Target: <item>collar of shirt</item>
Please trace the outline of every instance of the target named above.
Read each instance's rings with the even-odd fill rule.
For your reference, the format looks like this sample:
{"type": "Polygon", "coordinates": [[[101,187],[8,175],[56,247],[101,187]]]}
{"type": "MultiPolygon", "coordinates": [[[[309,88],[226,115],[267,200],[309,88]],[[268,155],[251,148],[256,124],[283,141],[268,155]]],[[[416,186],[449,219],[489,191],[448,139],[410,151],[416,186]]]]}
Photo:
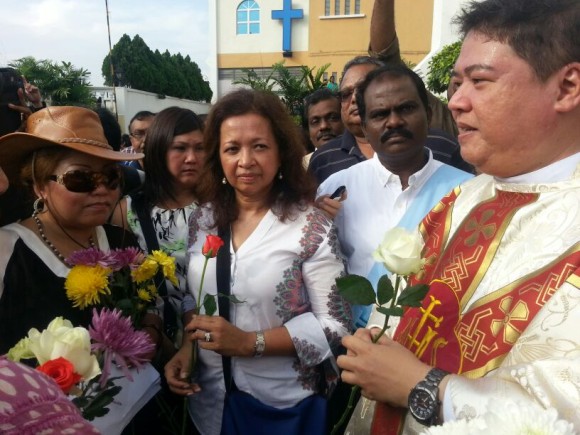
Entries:
{"type": "MultiPolygon", "coordinates": [[[[402,185],[399,176],[393,173],[384,167],[380,161],[377,154],[375,153],[372,159],[375,170],[380,181],[381,185],[385,187],[389,185],[402,189],[402,185]]],[[[413,174],[409,177],[409,189],[415,188],[418,183],[422,184],[422,181],[431,175],[434,169],[432,150],[425,148],[425,152],[428,158],[426,164],[418,171],[413,174]]]]}
{"type": "Polygon", "coordinates": [[[518,184],[541,184],[554,183],[568,180],[572,177],[580,163],[580,152],[579,152],[535,171],[529,173],[507,178],[502,178],[496,177],[496,180],[503,183],[518,184]]]}

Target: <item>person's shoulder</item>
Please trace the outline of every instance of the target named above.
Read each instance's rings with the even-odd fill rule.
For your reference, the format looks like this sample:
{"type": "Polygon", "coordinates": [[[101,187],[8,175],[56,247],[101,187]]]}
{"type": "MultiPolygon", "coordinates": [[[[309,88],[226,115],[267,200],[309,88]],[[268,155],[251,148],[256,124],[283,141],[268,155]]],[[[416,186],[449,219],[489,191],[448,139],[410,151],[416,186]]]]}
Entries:
{"type": "Polygon", "coordinates": [[[311,159],[311,163],[318,158],[319,158],[342,148],[342,135],[333,139],[316,149],[313,153],[311,159]]]}
{"type": "Polygon", "coordinates": [[[14,245],[17,240],[21,238],[19,228],[21,225],[17,223],[13,223],[2,227],[0,227],[0,245],[2,248],[14,245]]]}
{"type": "Polygon", "coordinates": [[[447,179],[456,181],[463,182],[470,179],[475,176],[471,173],[463,170],[444,162],[438,161],[434,159],[433,162],[439,167],[436,169],[442,171],[447,179]]]}
{"type": "Polygon", "coordinates": [[[317,224],[322,225],[326,227],[330,227],[332,225],[332,221],[318,208],[312,204],[297,204],[295,210],[298,220],[302,221],[301,225],[302,224],[317,224]]]}

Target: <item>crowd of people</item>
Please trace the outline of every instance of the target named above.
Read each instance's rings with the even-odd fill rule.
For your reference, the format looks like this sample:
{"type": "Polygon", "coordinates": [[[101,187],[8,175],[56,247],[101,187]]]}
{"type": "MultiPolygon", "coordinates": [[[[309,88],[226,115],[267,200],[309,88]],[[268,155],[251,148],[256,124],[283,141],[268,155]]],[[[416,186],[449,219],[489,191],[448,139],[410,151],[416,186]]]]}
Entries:
{"type": "MultiPolygon", "coordinates": [[[[35,85],[25,82],[20,105],[10,106],[26,118],[21,130],[0,137],[0,344],[2,356],[33,328],[44,329],[55,316],[63,316],[79,326],[89,326],[92,311],[74,306],[66,296],[64,282],[71,269],[66,259],[78,249],[135,247],[146,253],[161,249],[175,258],[176,280],[155,277],[160,298],[146,314],[143,329],[156,345],[150,359],[164,378],[164,394],[170,407],[181,407],[185,396],[193,434],[286,433],[327,434],[345,407],[349,384],[360,386],[362,396],[342,434],[418,434],[435,425],[485,416],[492,404],[513,403],[534,410],[555,409],[558,417],[580,432],[580,129],[580,4],[575,0],[486,0],[469,3],[456,18],[464,43],[452,72],[448,106],[428,91],[420,77],[402,62],[394,22],[394,0],[374,0],[368,55],[356,57],[345,65],[339,81],[317,90],[305,99],[305,136],[275,94],[242,88],[221,96],[204,119],[187,108],[171,107],[158,112],[140,111],[131,120],[125,140],[112,114],[76,107],[45,106],[35,85]],[[406,308],[398,324],[376,343],[372,341],[384,323],[384,314],[367,305],[351,306],[338,290],[336,280],[349,274],[368,277],[375,290],[387,269],[372,257],[384,232],[397,226],[421,233],[424,267],[409,283],[430,285],[422,306],[406,308]],[[219,236],[224,243],[213,256],[205,246],[209,236],[219,236]],[[316,151],[307,156],[303,137],[308,137],[316,151]],[[213,297],[216,314],[206,302],[213,297]]],[[[51,382],[45,379],[30,380],[29,369],[0,358],[0,398],[11,394],[14,384],[51,382]]],[[[93,430],[61,396],[50,392],[43,401],[60,403],[58,429],[93,430]]],[[[153,401],[135,417],[134,427],[163,432],[153,401]]],[[[0,409],[0,431],[22,420],[18,405],[0,409]]]]}

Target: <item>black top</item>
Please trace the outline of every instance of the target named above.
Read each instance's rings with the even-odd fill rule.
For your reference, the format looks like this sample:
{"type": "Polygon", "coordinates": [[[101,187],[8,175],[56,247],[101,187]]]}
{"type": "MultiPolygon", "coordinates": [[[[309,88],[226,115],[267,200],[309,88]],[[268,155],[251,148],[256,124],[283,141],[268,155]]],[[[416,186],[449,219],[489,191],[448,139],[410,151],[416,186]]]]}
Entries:
{"type": "MultiPolygon", "coordinates": [[[[0,297],[0,354],[4,354],[20,340],[26,336],[30,328],[45,329],[55,317],[62,316],[72,322],[74,326],[88,327],[92,316],[92,308],[81,309],[73,307],[72,303],[67,297],[64,289],[65,277],[58,276],[42,259],[43,254],[37,254],[43,242],[37,237],[37,246],[33,238],[27,238],[27,243],[19,236],[12,247],[12,252],[7,262],[3,280],[3,291],[0,297]]],[[[103,225],[111,249],[133,246],[138,247],[137,242],[132,234],[120,228],[109,225],[103,225]]]]}
{"type": "Polygon", "coordinates": [[[312,155],[308,169],[309,172],[313,174],[319,185],[331,175],[341,170],[346,169],[355,164],[367,160],[358,147],[355,137],[346,129],[344,134],[328,142],[317,149],[312,155]]]}

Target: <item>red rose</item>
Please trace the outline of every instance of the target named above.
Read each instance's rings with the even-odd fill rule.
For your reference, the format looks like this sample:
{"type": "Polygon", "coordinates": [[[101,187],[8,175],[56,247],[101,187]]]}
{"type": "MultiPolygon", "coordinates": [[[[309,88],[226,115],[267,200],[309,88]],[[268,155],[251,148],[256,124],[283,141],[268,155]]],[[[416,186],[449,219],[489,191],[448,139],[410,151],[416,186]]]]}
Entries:
{"type": "Polygon", "coordinates": [[[219,236],[213,235],[207,235],[206,240],[202,248],[202,254],[207,258],[213,258],[217,255],[219,248],[223,246],[224,242],[219,236]]]}
{"type": "Polygon", "coordinates": [[[54,380],[65,394],[68,394],[71,388],[81,380],[81,376],[74,372],[74,367],[70,361],[60,356],[58,359],[50,360],[35,369],[44,373],[54,380]]]}

